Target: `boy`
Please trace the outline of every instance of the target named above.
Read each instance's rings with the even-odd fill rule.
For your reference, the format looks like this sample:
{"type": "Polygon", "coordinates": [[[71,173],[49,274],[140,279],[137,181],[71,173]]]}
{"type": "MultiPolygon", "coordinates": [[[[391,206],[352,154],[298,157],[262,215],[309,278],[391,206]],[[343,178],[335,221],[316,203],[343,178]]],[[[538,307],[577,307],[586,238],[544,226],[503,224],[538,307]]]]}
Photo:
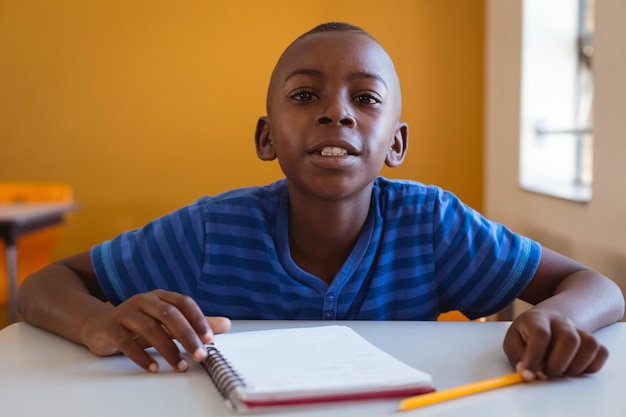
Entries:
{"type": "Polygon", "coordinates": [[[598,371],[609,355],[590,333],[622,318],[625,303],[618,287],[606,277],[487,220],[442,189],[407,181],[391,181],[378,176],[383,164],[393,167],[402,163],[408,146],[408,126],[400,121],[401,99],[399,83],[392,61],[382,47],[362,29],[341,22],[317,26],[294,41],[281,56],[271,77],[267,98],[267,115],[259,119],[255,135],[257,154],[263,160],[278,160],[286,178],[271,185],[237,190],[202,199],[154,222],[38,271],[23,283],[18,303],[25,320],[83,344],[97,355],[125,354],[143,368],[156,373],[159,365],[143,349],[153,345],[174,368],[182,372],[189,366],[172,340],[177,338],[195,361],[206,358],[201,344],[210,342],[213,333],[229,330],[229,319],[327,319],[434,320],[441,311],[458,309],[471,317],[496,313],[517,297],[536,305],[513,322],[503,343],[511,365],[527,380],[546,376],[577,375],[598,371]]]}

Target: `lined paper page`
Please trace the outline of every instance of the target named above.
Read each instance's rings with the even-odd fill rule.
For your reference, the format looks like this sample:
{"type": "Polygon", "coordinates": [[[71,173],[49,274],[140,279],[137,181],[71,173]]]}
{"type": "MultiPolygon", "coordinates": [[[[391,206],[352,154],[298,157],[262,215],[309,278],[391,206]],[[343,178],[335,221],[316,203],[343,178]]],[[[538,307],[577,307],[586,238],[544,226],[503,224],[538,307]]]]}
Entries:
{"type": "Polygon", "coordinates": [[[335,325],[310,328],[284,329],[216,335],[215,345],[229,361],[246,383],[246,393],[252,396],[257,395],[267,396],[273,392],[278,392],[282,398],[289,393],[296,395],[309,392],[327,392],[337,393],[357,390],[366,391],[370,388],[377,391],[386,386],[408,384],[414,386],[417,382],[429,386],[432,382],[430,375],[410,367],[371,344],[349,327],[335,325]]]}

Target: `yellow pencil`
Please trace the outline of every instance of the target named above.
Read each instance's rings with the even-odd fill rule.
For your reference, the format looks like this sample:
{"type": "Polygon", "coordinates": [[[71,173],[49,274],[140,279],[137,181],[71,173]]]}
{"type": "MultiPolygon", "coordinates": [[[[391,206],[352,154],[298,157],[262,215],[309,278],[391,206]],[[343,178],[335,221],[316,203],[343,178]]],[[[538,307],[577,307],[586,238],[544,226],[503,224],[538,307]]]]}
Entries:
{"type": "Polygon", "coordinates": [[[398,411],[404,411],[464,396],[521,382],[524,381],[518,372],[509,374],[488,379],[444,390],[410,397],[400,401],[398,411]]]}

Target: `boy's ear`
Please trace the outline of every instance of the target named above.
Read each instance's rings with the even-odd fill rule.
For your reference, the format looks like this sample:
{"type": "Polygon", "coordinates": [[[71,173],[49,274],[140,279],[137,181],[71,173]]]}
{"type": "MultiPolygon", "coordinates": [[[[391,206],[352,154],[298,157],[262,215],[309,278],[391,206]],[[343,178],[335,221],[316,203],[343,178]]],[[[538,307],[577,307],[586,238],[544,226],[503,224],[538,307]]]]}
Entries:
{"type": "Polygon", "coordinates": [[[387,157],[385,162],[388,167],[396,167],[400,165],[403,161],[405,157],[408,147],[408,124],[403,122],[398,122],[392,143],[388,152],[387,157]]]}
{"type": "Polygon", "coordinates": [[[264,161],[271,161],[277,158],[272,139],[270,137],[269,116],[265,116],[258,119],[255,134],[255,141],[257,156],[264,161]]]}

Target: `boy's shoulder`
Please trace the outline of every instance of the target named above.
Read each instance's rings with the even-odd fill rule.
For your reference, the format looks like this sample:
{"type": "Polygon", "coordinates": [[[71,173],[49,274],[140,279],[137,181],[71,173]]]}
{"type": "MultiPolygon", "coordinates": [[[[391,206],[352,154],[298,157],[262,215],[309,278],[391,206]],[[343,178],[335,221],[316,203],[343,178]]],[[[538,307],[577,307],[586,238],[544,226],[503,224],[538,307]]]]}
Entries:
{"type": "Polygon", "coordinates": [[[442,194],[449,193],[440,187],[435,185],[427,185],[418,181],[403,179],[391,179],[380,176],[374,181],[374,192],[384,198],[395,197],[414,197],[418,199],[424,199],[437,198],[442,194]]]}
{"type": "Polygon", "coordinates": [[[255,186],[232,189],[219,194],[206,196],[199,198],[195,204],[201,206],[212,204],[243,204],[247,201],[251,203],[255,202],[274,203],[278,202],[283,199],[287,190],[286,181],[283,179],[270,184],[262,186],[255,186]]]}
{"type": "Polygon", "coordinates": [[[411,212],[418,213],[425,213],[444,212],[448,210],[472,210],[452,192],[444,189],[436,185],[428,185],[417,181],[401,179],[390,179],[383,177],[378,177],[374,184],[374,198],[383,211],[392,216],[400,212],[407,214],[411,212]]]}

